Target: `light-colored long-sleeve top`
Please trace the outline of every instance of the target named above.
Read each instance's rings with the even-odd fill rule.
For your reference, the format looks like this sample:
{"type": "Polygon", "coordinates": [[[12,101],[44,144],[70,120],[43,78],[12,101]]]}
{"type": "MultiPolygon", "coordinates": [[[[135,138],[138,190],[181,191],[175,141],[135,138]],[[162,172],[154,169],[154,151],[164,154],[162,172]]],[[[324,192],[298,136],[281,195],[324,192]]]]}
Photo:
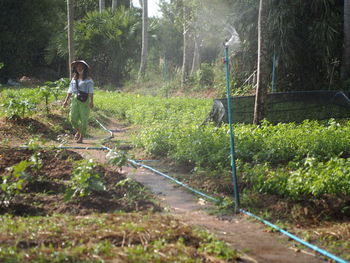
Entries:
{"type": "MultiPolygon", "coordinates": [[[[87,79],[83,80],[78,80],[79,89],[80,91],[88,93],[93,94],[94,90],[94,82],[91,80],[93,79],[87,79]]],[[[68,93],[70,93],[77,94],[78,92],[76,85],[76,80],[72,79],[70,83],[69,88],[67,92],[68,93]]]]}

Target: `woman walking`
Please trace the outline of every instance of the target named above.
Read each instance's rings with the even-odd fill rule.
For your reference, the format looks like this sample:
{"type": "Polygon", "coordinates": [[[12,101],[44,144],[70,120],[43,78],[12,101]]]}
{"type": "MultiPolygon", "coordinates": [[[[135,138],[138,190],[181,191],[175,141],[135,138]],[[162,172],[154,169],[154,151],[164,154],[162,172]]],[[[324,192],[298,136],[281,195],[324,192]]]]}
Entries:
{"type": "Polygon", "coordinates": [[[68,103],[68,99],[72,97],[70,111],[70,120],[72,125],[76,132],[74,138],[77,143],[83,143],[83,139],[86,135],[87,128],[90,108],[93,108],[93,89],[94,83],[89,76],[89,65],[83,60],[77,60],[72,62],[71,66],[74,74],[67,92],[67,95],[63,103],[63,106],[66,107],[68,103]]]}

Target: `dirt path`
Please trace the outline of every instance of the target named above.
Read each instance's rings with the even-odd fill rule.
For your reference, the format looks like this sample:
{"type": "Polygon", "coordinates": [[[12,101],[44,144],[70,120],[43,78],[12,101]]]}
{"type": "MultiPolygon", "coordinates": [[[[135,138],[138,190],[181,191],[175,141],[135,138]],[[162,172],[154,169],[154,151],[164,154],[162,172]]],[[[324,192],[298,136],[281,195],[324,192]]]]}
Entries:
{"type": "MultiPolygon", "coordinates": [[[[306,249],[297,250],[294,243],[288,240],[288,238],[280,234],[268,232],[263,224],[253,220],[247,216],[243,214],[224,220],[208,214],[207,210],[211,205],[198,198],[184,189],[174,184],[167,179],[148,170],[141,168],[124,167],[123,170],[126,175],[143,184],[159,197],[162,203],[167,209],[168,213],[172,214],[191,225],[200,227],[206,229],[231,245],[233,248],[243,252],[247,256],[245,261],[250,262],[259,262],[278,263],[282,262],[299,263],[303,262],[307,263],[326,262],[312,251],[306,249]]],[[[86,158],[94,158],[102,162],[105,161],[106,152],[102,151],[87,150],[76,150],[86,158]]],[[[86,141],[83,145],[79,144],[78,146],[95,146],[94,144],[99,138],[94,138],[86,141]]],[[[116,122],[108,127],[112,130],[122,129],[116,122]]]]}
{"type": "Polygon", "coordinates": [[[292,248],[293,244],[288,238],[276,233],[269,233],[263,225],[252,221],[246,216],[241,214],[227,220],[223,220],[208,214],[207,211],[210,205],[197,198],[190,193],[174,185],[165,178],[143,168],[136,169],[126,168],[127,175],[143,184],[159,196],[165,206],[168,207],[170,213],[180,217],[184,221],[192,225],[202,227],[208,230],[227,242],[234,248],[244,252],[254,262],[306,262],[310,263],[317,262],[326,262],[320,258],[314,256],[312,252],[303,251],[299,252],[292,248]]]}

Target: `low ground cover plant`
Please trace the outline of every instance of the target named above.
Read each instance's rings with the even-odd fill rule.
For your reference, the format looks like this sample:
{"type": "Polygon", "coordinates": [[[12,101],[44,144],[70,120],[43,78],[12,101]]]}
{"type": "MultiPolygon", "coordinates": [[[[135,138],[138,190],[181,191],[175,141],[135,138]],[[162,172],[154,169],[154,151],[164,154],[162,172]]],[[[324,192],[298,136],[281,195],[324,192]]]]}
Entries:
{"type": "Polygon", "coordinates": [[[55,82],[47,82],[43,85],[35,87],[22,87],[4,89],[0,91],[1,104],[0,105],[0,115],[4,116],[10,119],[17,117],[23,118],[32,116],[35,112],[43,110],[46,115],[50,114],[50,104],[62,98],[64,93],[68,87],[67,79],[61,79],[55,82]]]}
{"type": "MultiPolygon", "coordinates": [[[[346,196],[350,190],[347,175],[347,165],[350,154],[350,122],[331,120],[325,121],[313,121],[307,120],[300,124],[292,123],[282,123],[273,125],[266,121],[259,126],[239,124],[234,125],[235,158],[239,164],[237,168],[243,184],[260,193],[275,194],[288,199],[301,200],[309,197],[316,198],[324,198],[330,195],[337,197],[346,196]],[[313,160],[311,167],[309,160],[313,160]]],[[[193,170],[201,170],[205,169],[211,174],[219,173],[225,175],[230,169],[230,159],[228,126],[223,124],[220,128],[210,124],[202,125],[205,118],[204,109],[209,111],[205,102],[182,98],[172,99],[153,98],[131,95],[128,99],[128,105],[133,105],[132,109],[125,106],[125,100],[120,108],[117,102],[111,101],[101,107],[109,107],[117,113],[121,108],[125,109],[124,113],[119,116],[142,127],[134,138],[134,144],[139,147],[143,147],[147,152],[157,157],[166,157],[174,160],[179,164],[193,170]]],[[[126,94],[119,97],[125,99],[126,94]]]]}
{"type": "Polygon", "coordinates": [[[0,216],[0,240],[4,241],[0,251],[0,261],[5,262],[104,262],[113,260],[119,262],[237,262],[239,257],[238,253],[230,248],[223,242],[218,240],[207,232],[194,229],[169,216],[157,214],[120,213],[103,214],[75,217],[67,215],[56,215],[49,217],[28,217],[0,216]]]}
{"type": "MultiPolygon", "coordinates": [[[[322,227],[327,221],[330,226],[340,221],[340,228],[346,228],[350,212],[349,158],[350,154],[350,122],[346,120],[337,120],[331,119],[324,121],[313,121],[307,120],[302,123],[281,123],[274,126],[266,121],[259,126],[239,124],[233,125],[234,135],[236,166],[243,207],[269,220],[296,224],[300,227],[313,225],[322,227]]],[[[228,126],[224,125],[217,127],[212,124],[202,125],[205,118],[201,115],[193,116],[190,108],[186,108],[166,118],[155,121],[147,115],[143,115],[144,120],[133,139],[135,146],[141,147],[154,158],[166,158],[174,161],[183,168],[187,168],[191,175],[177,178],[206,193],[212,194],[222,198],[228,197],[232,198],[233,188],[231,175],[228,126]]],[[[349,251],[345,244],[350,236],[346,234],[331,242],[315,237],[312,241],[344,258],[348,258],[349,251]]],[[[152,108],[147,110],[152,113],[152,108]]]]}

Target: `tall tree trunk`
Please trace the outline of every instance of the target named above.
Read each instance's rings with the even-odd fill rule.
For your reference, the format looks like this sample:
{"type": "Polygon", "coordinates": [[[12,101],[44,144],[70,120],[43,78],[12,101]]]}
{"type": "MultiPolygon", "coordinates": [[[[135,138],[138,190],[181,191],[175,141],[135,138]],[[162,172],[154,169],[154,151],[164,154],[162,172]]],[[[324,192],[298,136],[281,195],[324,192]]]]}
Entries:
{"type": "Polygon", "coordinates": [[[267,29],[268,7],[268,0],[260,0],[259,12],[258,29],[258,54],[257,77],[257,83],[255,103],[254,114],[254,118],[253,120],[254,124],[260,124],[264,117],[265,117],[267,104],[267,94],[269,70],[269,62],[267,46],[267,29]]]}
{"type": "Polygon", "coordinates": [[[70,80],[72,77],[71,62],[73,61],[75,56],[74,41],[74,5],[73,0],[67,0],[67,9],[68,29],[68,41],[69,61],[69,74],[70,80]]]}
{"type": "Polygon", "coordinates": [[[343,28],[344,32],[343,51],[342,65],[341,68],[341,80],[344,81],[349,79],[350,77],[350,1],[346,0],[344,2],[344,23],[343,28]]]}
{"type": "Polygon", "coordinates": [[[201,61],[200,60],[200,47],[199,38],[197,34],[194,38],[194,44],[193,57],[191,71],[191,75],[192,75],[199,69],[201,61]]]}
{"type": "Polygon", "coordinates": [[[141,58],[141,62],[138,76],[139,80],[145,74],[147,67],[148,47],[148,0],[144,0],[143,2],[142,11],[143,9],[142,16],[142,45],[141,58]]]}
{"type": "Polygon", "coordinates": [[[105,11],[105,0],[99,0],[99,8],[100,14],[104,9],[105,11]]]}
{"type": "Polygon", "coordinates": [[[118,6],[118,0],[112,0],[112,10],[115,10],[118,6]]]}
{"type": "Polygon", "coordinates": [[[183,1],[183,58],[182,71],[181,86],[184,86],[188,80],[189,70],[189,55],[190,41],[189,34],[188,15],[188,8],[187,8],[185,3],[183,1]]]}

